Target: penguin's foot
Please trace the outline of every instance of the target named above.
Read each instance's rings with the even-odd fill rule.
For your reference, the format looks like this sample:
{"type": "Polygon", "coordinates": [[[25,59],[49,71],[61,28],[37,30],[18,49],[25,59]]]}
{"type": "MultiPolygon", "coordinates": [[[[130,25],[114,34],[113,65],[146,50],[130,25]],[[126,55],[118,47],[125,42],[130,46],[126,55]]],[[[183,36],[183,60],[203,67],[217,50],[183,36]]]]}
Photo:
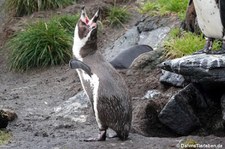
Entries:
{"type": "Polygon", "coordinates": [[[212,54],[225,54],[225,48],[223,48],[217,51],[213,51],[212,54]]]}
{"type": "Polygon", "coordinates": [[[98,137],[99,138],[89,138],[82,141],[89,142],[101,141],[105,141],[106,139],[106,130],[102,130],[104,131],[100,131],[100,133],[98,137]]]}
{"type": "Polygon", "coordinates": [[[212,52],[212,50],[207,48],[205,48],[203,49],[193,53],[193,55],[199,54],[203,54],[203,53],[207,54],[211,54],[212,52]]]}
{"type": "Polygon", "coordinates": [[[206,53],[207,54],[211,54],[212,52],[213,40],[215,39],[211,38],[206,38],[206,42],[204,48],[203,49],[193,53],[193,55],[206,53]]]}

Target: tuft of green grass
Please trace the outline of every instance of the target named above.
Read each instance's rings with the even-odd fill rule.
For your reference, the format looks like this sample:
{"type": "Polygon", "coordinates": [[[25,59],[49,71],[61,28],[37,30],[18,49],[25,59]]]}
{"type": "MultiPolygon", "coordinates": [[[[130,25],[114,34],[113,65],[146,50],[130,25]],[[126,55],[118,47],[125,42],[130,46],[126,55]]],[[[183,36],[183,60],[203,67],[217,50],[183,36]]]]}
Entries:
{"type": "Polygon", "coordinates": [[[41,1],[39,8],[41,10],[45,10],[52,9],[61,8],[69,5],[73,3],[75,0],[38,0],[41,1]]]}
{"type": "MultiPolygon", "coordinates": [[[[176,58],[192,54],[197,51],[203,49],[206,41],[205,40],[203,37],[203,35],[197,35],[194,33],[182,31],[178,28],[173,28],[175,29],[172,29],[169,35],[169,37],[167,41],[165,41],[164,46],[166,50],[166,57],[171,58],[176,58]]],[[[219,49],[221,46],[221,41],[217,41],[216,39],[213,44],[213,49],[219,49]]]]}
{"type": "Polygon", "coordinates": [[[0,131],[0,145],[7,144],[11,137],[11,134],[5,131],[1,130],[0,131]]]}
{"type": "Polygon", "coordinates": [[[72,36],[58,23],[57,19],[53,19],[48,22],[41,21],[34,24],[30,25],[23,31],[19,32],[9,41],[7,45],[11,52],[9,65],[11,70],[25,71],[31,68],[40,67],[45,67],[51,65],[57,65],[67,63],[70,59],[72,55],[71,49],[72,47],[72,36]]]}
{"type": "Polygon", "coordinates": [[[141,5],[140,10],[139,8],[140,13],[146,14],[157,15],[162,15],[160,16],[166,15],[170,13],[174,13],[178,14],[178,16],[182,19],[184,19],[186,10],[188,4],[188,0],[158,0],[154,1],[148,1],[141,5]]]}
{"type": "Polygon", "coordinates": [[[127,9],[123,7],[114,6],[110,8],[108,9],[110,10],[108,10],[106,19],[110,24],[112,27],[118,27],[123,26],[123,24],[127,22],[129,20],[130,16],[130,15],[127,9]]]}
{"type": "Polygon", "coordinates": [[[79,19],[80,16],[78,15],[67,15],[63,16],[60,16],[55,18],[56,22],[63,28],[72,36],[73,36],[75,27],[76,24],[79,19]]]}
{"type": "Polygon", "coordinates": [[[73,3],[76,0],[5,0],[3,9],[4,8],[6,12],[14,16],[22,16],[31,14],[36,11],[42,10],[46,10],[59,8],[64,7],[73,3]]]}

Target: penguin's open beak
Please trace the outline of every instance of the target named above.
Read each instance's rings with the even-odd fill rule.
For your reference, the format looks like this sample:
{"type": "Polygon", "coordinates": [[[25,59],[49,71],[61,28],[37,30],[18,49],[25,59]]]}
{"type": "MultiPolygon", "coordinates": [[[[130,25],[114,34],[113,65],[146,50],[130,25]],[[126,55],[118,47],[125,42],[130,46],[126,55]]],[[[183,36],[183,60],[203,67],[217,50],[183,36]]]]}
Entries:
{"type": "Polygon", "coordinates": [[[98,10],[92,18],[93,19],[89,19],[86,13],[85,7],[84,5],[81,9],[81,13],[80,20],[84,23],[90,28],[88,29],[96,29],[97,27],[97,21],[99,17],[100,11],[100,9],[98,9],[98,10]]]}

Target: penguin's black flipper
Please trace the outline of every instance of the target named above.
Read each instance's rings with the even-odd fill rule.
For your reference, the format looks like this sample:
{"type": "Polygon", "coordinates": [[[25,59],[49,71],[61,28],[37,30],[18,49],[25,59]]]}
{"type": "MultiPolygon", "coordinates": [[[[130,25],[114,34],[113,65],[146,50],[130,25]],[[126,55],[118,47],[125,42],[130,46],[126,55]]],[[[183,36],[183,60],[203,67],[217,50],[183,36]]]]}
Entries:
{"type": "Polygon", "coordinates": [[[71,69],[81,69],[84,70],[91,78],[92,73],[90,67],[81,61],[77,59],[73,58],[75,59],[71,59],[69,62],[69,65],[71,69]]]}

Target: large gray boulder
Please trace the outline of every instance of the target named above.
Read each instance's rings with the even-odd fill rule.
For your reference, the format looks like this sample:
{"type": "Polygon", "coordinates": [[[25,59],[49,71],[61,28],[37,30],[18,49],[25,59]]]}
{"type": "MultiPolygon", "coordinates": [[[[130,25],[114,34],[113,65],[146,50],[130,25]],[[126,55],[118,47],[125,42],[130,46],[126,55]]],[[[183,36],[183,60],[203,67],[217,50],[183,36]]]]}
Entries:
{"type": "Polygon", "coordinates": [[[201,124],[201,126],[204,130],[208,130],[215,131],[223,127],[217,127],[221,123],[221,119],[224,123],[224,112],[225,107],[224,103],[225,93],[224,89],[225,85],[225,54],[218,55],[206,54],[199,54],[197,55],[184,56],[184,57],[166,61],[160,64],[160,66],[163,70],[178,74],[183,76],[190,84],[172,98],[170,100],[164,108],[159,115],[160,121],[166,125],[179,134],[187,134],[193,130],[201,124]],[[222,112],[219,111],[220,107],[222,112]],[[214,113],[214,115],[211,114],[214,113]]]}
{"type": "Polygon", "coordinates": [[[199,54],[198,55],[194,55],[186,56],[184,57],[171,60],[168,60],[162,63],[160,66],[162,69],[182,75],[193,82],[202,83],[219,83],[223,85],[225,85],[225,54],[219,55],[199,54]]]}
{"type": "Polygon", "coordinates": [[[143,44],[151,46],[155,51],[159,45],[160,47],[161,42],[162,44],[168,34],[170,30],[170,27],[166,27],[168,26],[164,27],[161,27],[156,29],[149,32],[142,32],[140,35],[140,39],[138,43],[139,44],[143,44]]]}

